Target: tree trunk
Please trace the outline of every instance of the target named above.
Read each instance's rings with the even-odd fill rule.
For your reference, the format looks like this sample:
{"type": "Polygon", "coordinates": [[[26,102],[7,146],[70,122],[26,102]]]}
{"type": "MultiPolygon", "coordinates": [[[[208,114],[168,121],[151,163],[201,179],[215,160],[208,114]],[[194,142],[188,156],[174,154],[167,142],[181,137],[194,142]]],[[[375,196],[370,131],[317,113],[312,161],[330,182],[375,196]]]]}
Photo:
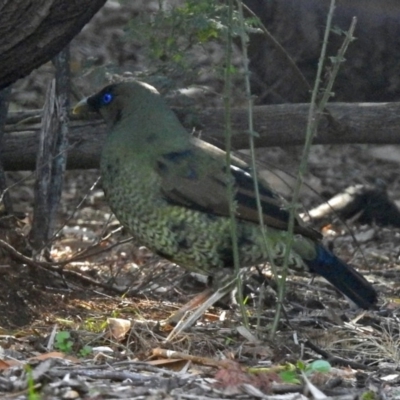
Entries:
{"type": "Polygon", "coordinates": [[[20,0],[0,1],[0,56],[1,60],[0,77],[0,89],[27,75],[34,69],[49,61],[61,51],[104,4],[107,0],[88,0],[82,1],[60,0],[20,0]]]}

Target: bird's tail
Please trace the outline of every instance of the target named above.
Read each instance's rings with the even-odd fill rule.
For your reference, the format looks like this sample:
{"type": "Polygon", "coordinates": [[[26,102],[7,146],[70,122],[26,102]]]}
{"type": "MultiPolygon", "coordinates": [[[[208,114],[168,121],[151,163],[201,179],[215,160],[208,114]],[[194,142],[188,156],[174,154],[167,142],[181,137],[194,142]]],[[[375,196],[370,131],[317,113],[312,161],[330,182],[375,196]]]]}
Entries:
{"type": "Polygon", "coordinates": [[[370,308],[377,302],[377,293],[371,284],[359,273],[352,267],[348,265],[322,246],[318,244],[316,250],[318,255],[312,260],[305,260],[305,262],[310,269],[310,272],[313,272],[323,277],[336,288],[360,307],[366,309],[370,308]]]}

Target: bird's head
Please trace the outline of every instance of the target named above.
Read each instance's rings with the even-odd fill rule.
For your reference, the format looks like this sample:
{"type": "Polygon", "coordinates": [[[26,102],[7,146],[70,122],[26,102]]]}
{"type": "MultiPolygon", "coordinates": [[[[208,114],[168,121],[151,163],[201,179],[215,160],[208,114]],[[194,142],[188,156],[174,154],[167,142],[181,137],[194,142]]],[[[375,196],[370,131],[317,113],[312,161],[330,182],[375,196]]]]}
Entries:
{"type": "Polygon", "coordinates": [[[75,106],[73,113],[78,115],[90,112],[97,112],[102,116],[108,126],[108,147],[112,141],[119,151],[140,152],[160,152],[177,151],[185,147],[190,139],[190,136],[155,88],[145,83],[136,81],[118,83],[107,86],[97,93],[81,101],[75,106]]]}
{"type": "Polygon", "coordinates": [[[155,88],[145,83],[137,81],[123,82],[109,85],[105,87],[99,92],[80,101],[73,109],[73,114],[80,115],[90,112],[95,112],[100,114],[109,125],[114,125],[124,117],[124,114],[130,114],[141,110],[151,104],[153,105],[159,101],[159,94],[155,88]]]}

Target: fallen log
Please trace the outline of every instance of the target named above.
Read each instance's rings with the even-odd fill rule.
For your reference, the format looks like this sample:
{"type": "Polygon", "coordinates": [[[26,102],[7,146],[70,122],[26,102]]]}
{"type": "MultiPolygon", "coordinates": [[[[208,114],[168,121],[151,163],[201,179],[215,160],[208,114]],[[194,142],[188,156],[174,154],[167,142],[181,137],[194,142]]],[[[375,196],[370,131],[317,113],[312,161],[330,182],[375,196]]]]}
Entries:
{"type": "MultiPolygon", "coordinates": [[[[318,134],[313,144],[349,144],[353,143],[376,144],[400,144],[400,103],[332,103],[327,107],[328,113],[321,118],[318,134]]],[[[287,146],[303,145],[304,140],[309,106],[305,104],[285,104],[281,105],[259,106],[254,108],[254,120],[256,133],[255,142],[256,147],[287,146]]],[[[22,113],[12,114],[8,117],[0,153],[5,170],[33,170],[35,166],[40,120],[40,111],[35,112],[30,111],[26,114],[22,113]],[[29,123],[23,124],[24,119],[29,123]]],[[[100,119],[92,119],[85,121],[72,121],[69,134],[68,169],[85,169],[98,168],[101,149],[105,136],[105,126],[100,119]]],[[[182,121],[189,131],[195,129],[195,134],[208,141],[222,148],[224,147],[224,108],[207,108],[193,115],[182,109],[175,110],[182,121]]],[[[248,111],[244,108],[237,108],[232,111],[232,125],[234,130],[233,145],[236,150],[248,148],[249,137],[247,125],[248,111]]]]}

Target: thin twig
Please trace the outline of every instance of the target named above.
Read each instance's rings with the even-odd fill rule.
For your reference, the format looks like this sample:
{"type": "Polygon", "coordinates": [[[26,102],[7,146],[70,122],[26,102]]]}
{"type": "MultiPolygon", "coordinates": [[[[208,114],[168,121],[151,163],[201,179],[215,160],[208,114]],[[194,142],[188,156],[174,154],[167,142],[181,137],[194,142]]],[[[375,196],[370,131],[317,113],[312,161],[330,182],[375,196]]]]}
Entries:
{"type": "Polygon", "coordinates": [[[330,353],[322,349],[313,343],[309,340],[305,340],[304,342],[305,346],[309,347],[312,350],[319,354],[326,360],[333,364],[336,364],[347,367],[350,366],[351,368],[365,370],[370,370],[371,368],[370,366],[359,363],[355,361],[334,356],[330,353]]]}

